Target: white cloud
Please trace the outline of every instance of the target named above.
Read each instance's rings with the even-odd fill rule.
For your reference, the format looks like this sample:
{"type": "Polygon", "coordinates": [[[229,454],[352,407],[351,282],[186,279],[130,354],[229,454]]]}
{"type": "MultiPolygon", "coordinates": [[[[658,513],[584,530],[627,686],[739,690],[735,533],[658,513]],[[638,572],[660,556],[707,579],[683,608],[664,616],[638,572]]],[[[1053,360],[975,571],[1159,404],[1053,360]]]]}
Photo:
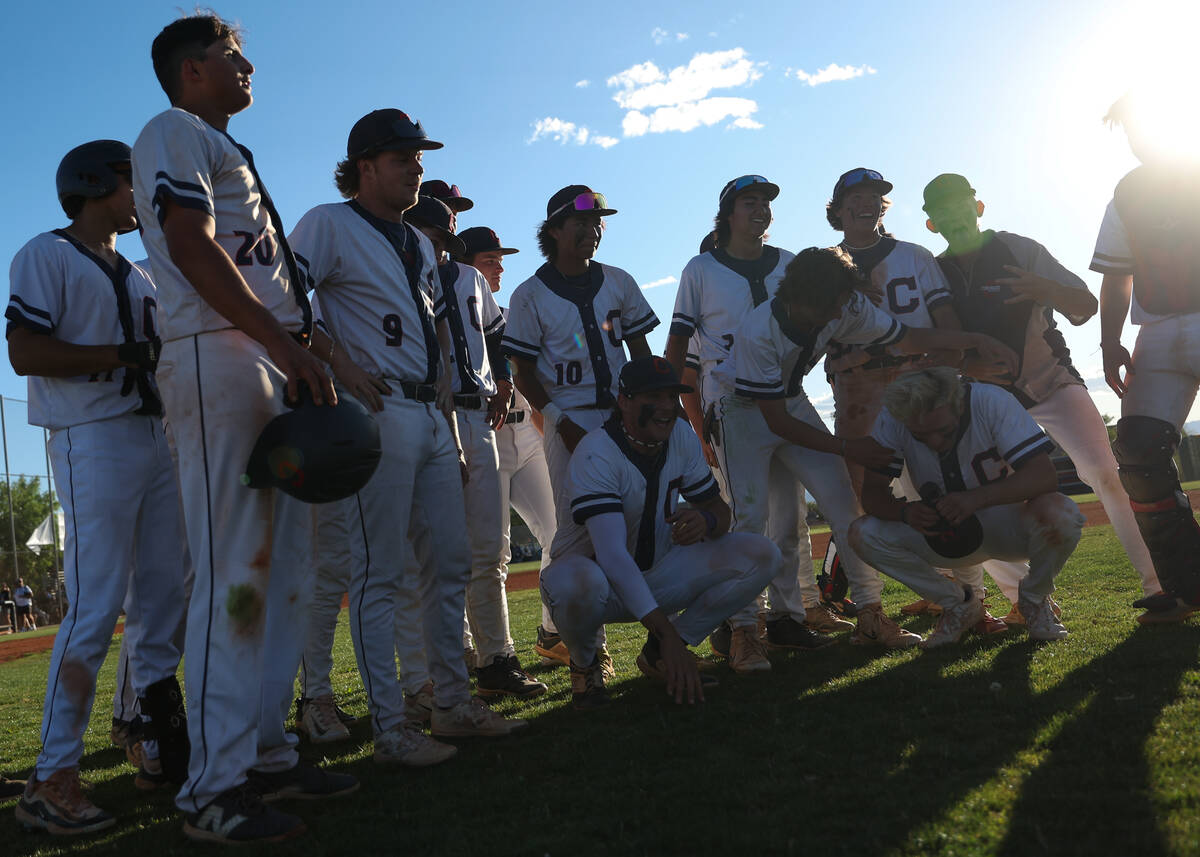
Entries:
{"type": "Polygon", "coordinates": [[[868,65],[854,66],[833,63],[811,74],[802,70],[795,70],[794,76],[798,79],[813,87],[826,83],[849,80],[866,75],[873,75],[877,73],[876,69],[868,65]]]}
{"type": "Polygon", "coordinates": [[[634,65],[608,78],[607,85],[616,90],[613,100],[626,111],[621,129],[627,138],[670,131],[687,132],[701,126],[710,126],[729,119],[729,127],[755,129],[763,126],[751,117],[759,107],[754,100],[742,97],[712,96],[714,90],[749,86],[762,77],[761,64],[752,62],[741,47],[732,50],[696,53],[688,64],[664,71],[650,61],[634,65]]]}
{"type": "Polygon", "coordinates": [[[667,275],[669,276],[640,285],[643,290],[669,285],[679,282],[674,276],[667,275]]]}
{"type": "Polygon", "coordinates": [[[573,143],[577,145],[593,144],[608,150],[620,141],[613,137],[594,133],[587,127],[555,117],[546,117],[533,122],[533,131],[526,143],[531,143],[548,138],[563,144],[573,143]]]}
{"type": "Polygon", "coordinates": [[[590,81],[586,79],[583,79],[576,82],[575,85],[576,88],[585,88],[590,85],[590,81]]]}
{"type": "Polygon", "coordinates": [[[686,41],[689,37],[689,33],[678,32],[672,35],[669,31],[660,27],[655,27],[651,33],[651,38],[657,46],[672,40],[678,42],[686,41]]]}

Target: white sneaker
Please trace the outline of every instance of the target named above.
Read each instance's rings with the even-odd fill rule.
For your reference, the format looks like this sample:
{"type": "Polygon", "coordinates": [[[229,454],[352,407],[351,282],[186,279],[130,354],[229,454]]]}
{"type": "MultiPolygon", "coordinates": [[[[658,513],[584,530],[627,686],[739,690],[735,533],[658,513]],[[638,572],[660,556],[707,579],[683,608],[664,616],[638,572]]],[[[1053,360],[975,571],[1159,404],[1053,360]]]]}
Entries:
{"type": "Polygon", "coordinates": [[[374,751],[374,762],[382,764],[397,763],[414,767],[426,767],[446,761],[457,754],[457,748],[435,740],[416,728],[405,724],[384,732],[375,738],[374,751]]]}
{"type": "Polygon", "coordinates": [[[1047,597],[1037,602],[1022,597],[1019,602],[1020,612],[1025,618],[1027,632],[1031,638],[1048,641],[1065,639],[1070,634],[1054,614],[1052,598],[1047,597]]]}
{"type": "Polygon", "coordinates": [[[504,736],[528,726],[528,721],[518,718],[506,718],[490,709],[478,697],[473,697],[446,710],[435,706],[431,719],[431,733],[438,737],[469,737],[482,736],[491,737],[504,736]]]}
{"type": "Polygon", "coordinates": [[[934,630],[920,644],[922,648],[928,649],[957,642],[963,634],[979,622],[985,613],[982,602],[970,592],[968,598],[951,608],[944,609],[934,630]]]}
{"type": "Polygon", "coordinates": [[[306,700],[301,717],[297,725],[299,731],[305,735],[311,743],[317,744],[337,742],[351,737],[349,731],[338,717],[335,703],[332,695],[324,695],[306,700]]]}

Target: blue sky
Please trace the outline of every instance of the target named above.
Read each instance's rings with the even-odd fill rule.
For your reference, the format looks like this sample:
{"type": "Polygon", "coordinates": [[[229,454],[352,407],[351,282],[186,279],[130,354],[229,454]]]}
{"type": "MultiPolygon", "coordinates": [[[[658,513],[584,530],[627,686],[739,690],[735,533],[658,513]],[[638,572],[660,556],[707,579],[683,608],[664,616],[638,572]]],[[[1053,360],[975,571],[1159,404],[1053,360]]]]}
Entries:
{"type": "MultiPolygon", "coordinates": [[[[229,132],[255,152],[257,164],[289,227],[314,204],[336,200],[331,174],[355,119],[377,107],[399,107],[418,119],[446,148],[426,155],[426,178],[450,179],[477,203],[458,226],[488,225],[523,253],[509,258],[502,298],[540,264],[533,235],[550,194],[567,183],[582,182],[606,194],[615,209],[597,258],[628,270],[641,283],[664,324],[650,339],[661,349],[674,300],[674,282],[711,224],[719,189],[728,179],[751,171],[781,185],[770,242],[789,249],[836,243],[822,210],[838,174],[857,165],[878,169],[896,185],[885,224],[897,237],[942,250],[940,238],[925,231],[920,189],[938,172],[966,174],[988,207],[984,225],[1034,236],[1098,292],[1099,277],[1086,272],[1099,222],[1115,182],[1134,164],[1121,135],[1099,121],[1110,103],[1139,76],[1168,74],[1169,59],[1190,56],[1190,46],[1172,50],[1171,34],[1196,32],[1196,4],[1184,2],[930,3],[772,3],[756,5],[704,3],[496,3],[388,4],[351,0],[335,6],[302,0],[288,4],[245,2],[215,7],[246,30],[245,53],[255,65],[255,105],[232,121],[229,132]]],[[[9,259],[34,233],[65,224],[54,194],[54,172],[63,153],[80,142],[107,136],[132,142],[147,119],[167,106],[148,61],[151,39],[179,12],[171,2],[126,2],[115,8],[73,0],[13,7],[0,99],[9,130],[0,140],[9,192],[0,219],[0,256],[9,259]]],[[[1069,346],[1103,412],[1119,413],[1100,376],[1099,327],[1095,320],[1066,332],[1069,346]]],[[[0,369],[0,395],[24,398],[26,386],[5,363],[0,369]]],[[[824,413],[833,406],[823,379],[810,376],[809,395],[824,413]]],[[[143,255],[135,237],[125,237],[118,247],[134,260],[143,255]]]]}

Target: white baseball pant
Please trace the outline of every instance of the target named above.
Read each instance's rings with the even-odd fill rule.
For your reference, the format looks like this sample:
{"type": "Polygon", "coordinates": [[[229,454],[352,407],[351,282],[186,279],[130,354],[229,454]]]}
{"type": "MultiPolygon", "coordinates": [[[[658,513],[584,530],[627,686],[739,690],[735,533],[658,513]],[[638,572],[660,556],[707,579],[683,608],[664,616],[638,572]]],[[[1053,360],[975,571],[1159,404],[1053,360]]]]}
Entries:
{"type": "Polygon", "coordinates": [[[310,699],[332,694],[330,677],[333,665],[332,653],[337,621],[343,599],[348,590],[352,563],[350,548],[350,523],[355,503],[352,497],[340,501],[317,505],[314,516],[315,569],[310,609],[300,667],[301,696],[310,699]]]}
{"type": "Polygon", "coordinates": [[[384,399],[384,409],[374,415],[380,429],[383,454],[372,480],[358,493],[351,522],[353,567],[350,585],[350,629],[376,735],[401,724],[404,716],[403,690],[396,671],[396,601],[406,570],[422,558],[415,553],[409,537],[426,530],[434,548],[417,572],[424,645],[438,706],[449,707],[469,699],[468,677],[461,653],[461,636],[466,587],[470,576],[470,557],[460,469],[449,426],[437,407],[393,395],[384,399]]]}
{"type": "MultiPolygon", "coordinates": [[[[728,533],[718,539],[685,546],[673,546],[657,564],[645,572],[646,581],[659,607],[668,614],[683,641],[694,646],[703,641],[726,617],[753,598],[779,572],[782,561],[778,548],[763,536],[741,533],[728,533]]],[[[591,664],[597,652],[598,634],[605,623],[636,621],[617,596],[602,568],[591,557],[573,554],[553,561],[542,574],[540,587],[574,663],[591,664]]]]}
{"type": "Polygon", "coordinates": [[[125,627],[133,689],[139,695],[154,682],[175,674],[181,655],[173,638],[184,608],[184,543],[179,530],[179,493],[161,419],[130,414],[50,432],[48,445],[52,468],[65,519],[64,578],[69,607],[55,638],[44,703],[41,752],[36,763],[36,778],[42,781],[58,770],[77,765],[83,753],[83,737],[93,705],[96,677],[111,644],[114,627],[124,602],[127,611],[125,627]]]}
{"type": "Polygon", "coordinates": [[[863,516],[850,527],[849,543],[864,559],[927,599],[948,608],[960,603],[963,597],[962,583],[941,574],[935,567],[975,566],[988,559],[1028,559],[1030,572],[1019,584],[1020,593],[1039,601],[1054,591],[1053,581],[1079,542],[1084,519],[1077,506],[1066,496],[1055,493],[1040,496],[1032,501],[985,508],[976,512],[983,529],[983,541],[978,549],[965,557],[953,559],[942,556],[931,548],[923,535],[902,522],[863,516]]]}
{"type": "MultiPolygon", "coordinates": [[[[544,571],[550,560],[550,548],[556,528],[554,498],[543,448],[542,437],[528,416],[521,422],[504,426],[496,434],[499,459],[502,520],[502,566],[505,579],[511,557],[509,504],[516,510],[542,548],[540,571],[544,571]]],[[[541,626],[553,634],[557,629],[543,600],[541,626]]]]}
{"type": "MultiPolygon", "coordinates": [[[[851,589],[850,597],[861,606],[880,602],[883,584],[877,572],[861,560],[848,545],[847,535],[850,524],[862,514],[843,459],[790,443],[770,431],[755,400],[730,394],[721,399],[721,429],[724,442],[721,452],[721,466],[730,489],[734,528],[738,532],[762,534],[767,526],[769,471],[779,468],[811,493],[831,526],[851,589]]],[[[803,616],[803,602],[797,566],[786,567],[771,583],[789,606],[788,611],[803,616]]],[[[787,400],[788,414],[824,432],[829,432],[805,395],[801,394],[787,400]]],[[[806,579],[814,578],[810,569],[806,579]]]]}
{"type": "Polygon", "coordinates": [[[233,328],[166,342],[156,374],[177,447],[180,489],[195,579],[187,620],[185,674],[191,754],[188,779],[175,800],[186,813],[199,811],[221,793],[246,781],[246,770],[283,771],[297,765],[296,736],[285,731],[306,628],[311,587],[312,507],[279,491],[249,489],[240,482],[256,440],[267,422],[287,409],[283,402],[285,379],[260,344],[233,328]]]}

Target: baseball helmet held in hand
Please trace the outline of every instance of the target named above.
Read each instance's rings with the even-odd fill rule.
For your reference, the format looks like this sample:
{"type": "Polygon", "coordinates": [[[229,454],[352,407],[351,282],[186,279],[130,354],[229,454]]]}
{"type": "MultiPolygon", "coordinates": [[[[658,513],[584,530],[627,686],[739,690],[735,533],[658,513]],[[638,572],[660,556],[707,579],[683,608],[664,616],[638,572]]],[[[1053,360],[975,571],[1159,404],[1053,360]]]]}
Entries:
{"type": "Polygon", "coordinates": [[[306,503],[328,503],[349,497],[363,488],[374,473],[381,456],[381,445],[378,425],[364,406],[354,398],[339,390],[337,406],[316,405],[306,385],[300,384],[299,403],[287,402],[291,410],[275,417],[263,429],[251,453],[242,482],[251,489],[277,488],[306,503]]]}

